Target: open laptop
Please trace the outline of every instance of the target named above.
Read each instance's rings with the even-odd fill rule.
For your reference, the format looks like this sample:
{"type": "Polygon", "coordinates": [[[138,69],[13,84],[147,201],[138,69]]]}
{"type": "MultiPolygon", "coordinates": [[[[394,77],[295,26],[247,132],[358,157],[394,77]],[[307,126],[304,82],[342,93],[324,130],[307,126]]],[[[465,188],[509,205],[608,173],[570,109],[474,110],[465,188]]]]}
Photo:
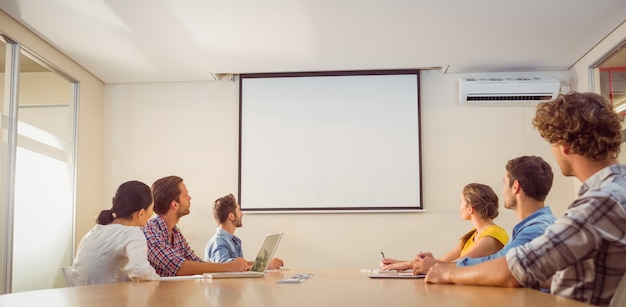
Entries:
{"type": "Polygon", "coordinates": [[[203,276],[207,278],[211,278],[215,279],[220,278],[262,277],[265,273],[273,257],[283,233],[279,232],[280,233],[267,234],[262,245],[257,255],[250,271],[242,272],[230,272],[208,273],[204,273],[203,276]]]}

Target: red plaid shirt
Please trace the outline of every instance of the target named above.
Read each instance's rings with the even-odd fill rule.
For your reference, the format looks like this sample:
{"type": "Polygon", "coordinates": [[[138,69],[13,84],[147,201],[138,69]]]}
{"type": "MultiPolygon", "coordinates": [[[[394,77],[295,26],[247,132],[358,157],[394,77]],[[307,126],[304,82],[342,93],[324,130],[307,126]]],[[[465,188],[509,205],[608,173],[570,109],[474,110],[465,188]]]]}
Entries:
{"type": "Polygon", "coordinates": [[[164,219],[160,216],[156,216],[148,221],[145,227],[143,227],[143,231],[146,237],[148,248],[148,259],[150,263],[155,269],[156,273],[163,277],[168,276],[175,276],[177,272],[186,260],[202,262],[202,259],[195,254],[176,225],[172,230],[172,240],[170,241],[170,234],[164,219]]]}

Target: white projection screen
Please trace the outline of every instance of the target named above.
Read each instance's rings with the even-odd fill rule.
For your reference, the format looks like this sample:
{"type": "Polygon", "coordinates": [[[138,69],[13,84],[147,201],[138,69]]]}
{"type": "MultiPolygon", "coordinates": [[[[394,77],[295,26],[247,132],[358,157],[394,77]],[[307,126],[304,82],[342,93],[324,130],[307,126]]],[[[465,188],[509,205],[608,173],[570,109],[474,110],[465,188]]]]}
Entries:
{"type": "Polygon", "coordinates": [[[420,108],[419,103],[419,70],[393,70],[389,71],[364,71],[301,73],[246,74],[240,76],[239,204],[244,212],[295,212],[376,211],[421,210],[420,108]]]}

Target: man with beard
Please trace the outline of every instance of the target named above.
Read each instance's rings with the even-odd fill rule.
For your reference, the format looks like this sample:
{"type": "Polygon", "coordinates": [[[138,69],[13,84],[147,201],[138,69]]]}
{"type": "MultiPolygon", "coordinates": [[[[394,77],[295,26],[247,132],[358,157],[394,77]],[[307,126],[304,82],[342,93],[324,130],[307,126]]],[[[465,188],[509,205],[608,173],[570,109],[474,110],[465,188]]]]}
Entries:
{"type": "Polygon", "coordinates": [[[182,178],[175,176],[169,176],[156,180],[151,187],[154,199],[154,212],[157,216],[149,220],[143,230],[147,240],[148,248],[148,260],[160,276],[173,276],[192,275],[213,272],[246,271],[250,267],[242,257],[226,263],[219,263],[205,262],[193,252],[177,225],[181,217],[190,213],[191,198],[182,178]]]}
{"type": "MultiPolygon", "coordinates": [[[[205,250],[205,260],[215,262],[230,262],[236,259],[243,257],[242,247],[240,238],[234,235],[236,228],[242,227],[242,219],[243,215],[240,206],[235,198],[231,193],[216,200],[214,204],[213,214],[218,226],[216,233],[209,241],[205,250]]],[[[283,260],[277,258],[273,258],[270,263],[268,269],[278,269],[283,266],[283,260]]],[[[251,265],[252,261],[247,263],[251,265]]]]}

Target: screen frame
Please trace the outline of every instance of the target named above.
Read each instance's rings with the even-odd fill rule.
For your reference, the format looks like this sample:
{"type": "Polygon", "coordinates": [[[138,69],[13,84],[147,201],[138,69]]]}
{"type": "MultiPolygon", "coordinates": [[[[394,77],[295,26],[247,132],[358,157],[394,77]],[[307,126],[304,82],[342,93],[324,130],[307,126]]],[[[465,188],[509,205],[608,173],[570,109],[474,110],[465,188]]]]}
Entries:
{"type": "Polygon", "coordinates": [[[417,212],[424,211],[423,200],[422,160],[421,119],[420,88],[420,69],[403,69],[401,70],[376,70],[354,71],[330,71],[308,72],[261,73],[241,74],[239,85],[239,117],[238,184],[238,199],[240,204],[241,210],[247,213],[325,213],[360,212],[417,212]],[[256,78],[288,78],[311,77],[354,76],[372,76],[374,75],[415,75],[416,79],[417,129],[417,142],[418,158],[417,165],[419,169],[418,174],[419,203],[409,206],[397,206],[387,205],[359,207],[344,207],[340,206],[324,207],[245,207],[246,200],[242,198],[242,169],[243,115],[244,101],[243,103],[244,80],[256,78]]]}

